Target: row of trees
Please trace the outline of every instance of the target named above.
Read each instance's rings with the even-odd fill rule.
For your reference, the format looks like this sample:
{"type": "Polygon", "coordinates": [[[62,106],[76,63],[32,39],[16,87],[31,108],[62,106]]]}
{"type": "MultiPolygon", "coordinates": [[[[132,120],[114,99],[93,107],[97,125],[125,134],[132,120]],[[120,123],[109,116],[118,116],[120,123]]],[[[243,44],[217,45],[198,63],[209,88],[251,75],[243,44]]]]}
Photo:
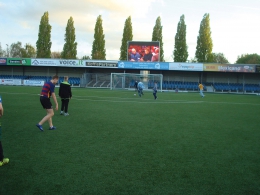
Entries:
{"type": "MultiPolygon", "coordinates": [[[[52,44],[51,39],[51,26],[49,23],[49,16],[48,12],[45,12],[41,19],[39,27],[38,39],[36,43],[36,50],[31,44],[27,44],[23,47],[21,42],[14,43],[7,47],[6,50],[3,50],[0,43],[0,56],[13,57],[26,57],[49,58],[77,59],[77,45],[74,24],[73,18],[71,16],[67,23],[65,35],[65,41],[62,52],[51,52],[51,48],[52,44]]],[[[223,53],[213,53],[213,42],[211,37],[210,22],[209,14],[205,14],[200,24],[199,34],[197,38],[197,43],[195,57],[189,61],[193,62],[229,63],[223,53]]],[[[186,40],[186,31],[185,16],[182,15],[177,26],[177,31],[175,37],[175,43],[172,57],[175,62],[188,62],[188,48],[186,40]]],[[[97,59],[106,60],[105,37],[103,29],[101,14],[97,18],[94,31],[94,40],[92,46],[91,57],[87,56],[83,56],[83,59],[97,59]]],[[[133,31],[131,19],[130,15],[126,20],[124,25],[122,41],[120,49],[120,60],[127,60],[127,42],[133,40],[133,31]]],[[[160,41],[160,60],[164,62],[164,56],[162,31],[163,27],[161,23],[161,18],[158,17],[154,26],[151,41],[160,41]]],[[[238,56],[237,63],[260,64],[260,56],[256,54],[246,54],[238,56]]]]}
{"type": "Polygon", "coordinates": [[[28,44],[27,44],[23,47],[22,48],[22,43],[18,41],[17,43],[13,43],[9,46],[7,43],[6,48],[7,49],[3,50],[0,42],[0,56],[5,57],[22,57],[26,58],[35,57],[36,55],[36,50],[32,45],[28,44]]]}

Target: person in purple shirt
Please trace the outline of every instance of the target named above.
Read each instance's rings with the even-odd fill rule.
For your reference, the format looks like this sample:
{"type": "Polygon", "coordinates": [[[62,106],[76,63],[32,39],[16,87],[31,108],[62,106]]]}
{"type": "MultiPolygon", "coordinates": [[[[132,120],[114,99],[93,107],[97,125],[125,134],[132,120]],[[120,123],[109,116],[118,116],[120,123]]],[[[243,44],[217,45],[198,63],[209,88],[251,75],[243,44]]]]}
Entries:
{"type": "Polygon", "coordinates": [[[47,120],[49,124],[49,130],[55,130],[56,128],[57,127],[53,126],[52,120],[52,116],[54,116],[54,113],[50,99],[50,97],[52,97],[56,105],[55,109],[58,110],[58,104],[56,96],[54,92],[55,86],[55,85],[58,81],[59,77],[56,75],[54,76],[53,76],[51,81],[47,82],[43,85],[42,90],[40,96],[40,101],[43,108],[46,109],[47,115],[43,117],[43,119],[37,124],[35,125],[40,129],[38,130],[42,131],[44,130],[42,126],[47,120]]]}

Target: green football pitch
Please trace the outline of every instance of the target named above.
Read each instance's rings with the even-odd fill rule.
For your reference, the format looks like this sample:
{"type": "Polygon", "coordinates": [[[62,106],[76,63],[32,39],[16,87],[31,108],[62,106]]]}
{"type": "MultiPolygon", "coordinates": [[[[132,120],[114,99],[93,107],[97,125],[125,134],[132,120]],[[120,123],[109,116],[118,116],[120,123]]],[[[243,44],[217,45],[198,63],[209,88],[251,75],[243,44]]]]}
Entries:
{"type": "Polygon", "coordinates": [[[206,97],[202,99],[198,93],[174,93],[168,92],[158,93],[158,100],[154,100],[151,92],[146,91],[142,98],[135,96],[133,91],[123,90],[92,89],[72,88],[73,96],[69,105],[69,117],[61,116],[57,110],[52,120],[57,129],[52,131],[48,130],[48,123],[43,124],[44,132],[39,131],[36,125],[46,113],[39,103],[39,94],[42,87],[1,86],[0,91],[5,111],[2,119],[2,141],[5,157],[11,158],[9,164],[0,167],[0,195],[65,194],[103,194],[107,195],[124,194],[178,194],[182,195],[191,194],[199,195],[224,194],[243,194],[247,195],[260,194],[260,96],[205,93],[206,97]]]}

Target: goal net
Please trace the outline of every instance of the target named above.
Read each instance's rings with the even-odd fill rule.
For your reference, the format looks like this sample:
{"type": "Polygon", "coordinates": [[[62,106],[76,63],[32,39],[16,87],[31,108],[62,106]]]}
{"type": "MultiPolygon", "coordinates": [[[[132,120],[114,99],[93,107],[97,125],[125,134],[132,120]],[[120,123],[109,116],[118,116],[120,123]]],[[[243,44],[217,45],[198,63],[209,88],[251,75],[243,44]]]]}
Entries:
{"type": "Polygon", "coordinates": [[[110,89],[112,90],[117,89],[134,89],[134,87],[135,81],[139,82],[140,80],[144,85],[144,90],[152,90],[154,86],[154,83],[157,82],[157,87],[158,91],[162,91],[162,87],[163,75],[161,74],[140,74],[122,73],[111,73],[110,85],[110,89]]]}

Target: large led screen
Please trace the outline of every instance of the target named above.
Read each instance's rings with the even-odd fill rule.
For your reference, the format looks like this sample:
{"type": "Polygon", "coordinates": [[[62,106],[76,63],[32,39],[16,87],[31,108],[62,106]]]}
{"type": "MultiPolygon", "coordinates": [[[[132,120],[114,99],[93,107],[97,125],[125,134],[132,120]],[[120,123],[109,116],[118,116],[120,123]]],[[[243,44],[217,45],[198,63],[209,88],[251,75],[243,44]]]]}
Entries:
{"type": "Polygon", "coordinates": [[[128,41],[127,49],[128,53],[127,57],[128,57],[127,61],[146,62],[159,62],[160,60],[160,45],[159,41],[146,42],[142,41],[128,41]]]}

